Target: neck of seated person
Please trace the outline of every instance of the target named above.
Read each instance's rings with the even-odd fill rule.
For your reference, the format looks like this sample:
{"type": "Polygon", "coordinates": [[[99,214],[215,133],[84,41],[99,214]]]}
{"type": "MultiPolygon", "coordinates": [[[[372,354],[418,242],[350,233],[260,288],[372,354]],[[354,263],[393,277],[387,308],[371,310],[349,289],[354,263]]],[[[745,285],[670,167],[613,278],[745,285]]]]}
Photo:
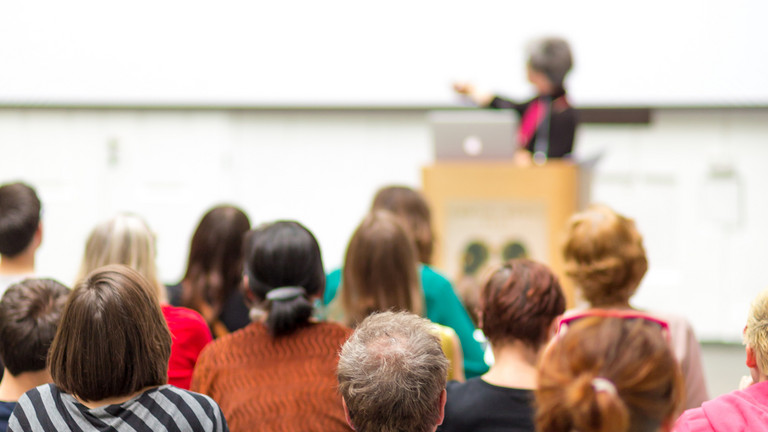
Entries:
{"type": "Polygon", "coordinates": [[[34,273],[35,265],[35,259],[34,250],[23,252],[19,255],[12,257],[2,256],[0,259],[0,275],[13,275],[30,274],[34,273]]]}
{"type": "Polygon", "coordinates": [[[5,368],[2,380],[0,383],[0,401],[9,402],[16,402],[26,392],[36,387],[52,382],[51,376],[47,369],[36,371],[23,372],[14,376],[5,368]]]}
{"type": "Polygon", "coordinates": [[[491,344],[494,357],[494,364],[490,368],[488,372],[482,376],[483,380],[490,384],[502,387],[525,389],[534,389],[537,387],[536,372],[536,365],[541,347],[536,348],[526,344],[519,340],[512,341],[495,345],[491,344]]]}
{"type": "Polygon", "coordinates": [[[620,301],[600,302],[591,302],[590,305],[591,308],[602,309],[614,309],[623,310],[630,309],[634,310],[635,308],[630,305],[629,299],[620,301]]]}
{"type": "Polygon", "coordinates": [[[103,399],[96,401],[86,401],[75,395],[72,396],[80,403],[90,409],[94,409],[110,405],[118,405],[130,400],[151,389],[157,386],[148,386],[138,391],[128,395],[122,396],[117,396],[103,399]]]}

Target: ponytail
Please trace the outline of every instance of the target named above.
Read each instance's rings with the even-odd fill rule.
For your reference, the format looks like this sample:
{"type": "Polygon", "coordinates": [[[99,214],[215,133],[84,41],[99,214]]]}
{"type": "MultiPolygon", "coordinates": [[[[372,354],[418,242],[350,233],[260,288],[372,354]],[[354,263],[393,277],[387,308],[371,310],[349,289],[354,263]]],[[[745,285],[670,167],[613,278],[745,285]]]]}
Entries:
{"type": "Polygon", "coordinates": [[[311,232],[301,224],[293,221],[280,221],[260,227],[249,232],[244,241],[245,255],[244,273],[248,281],[248,289],[253,295],[254,307],[251,312],[267,313],[264,323],[273,337],[285,336],[308,324],[313,312],[313,298],[322,296],[325,286],[325,277],[319,245],[311,232]]]}
{"type": "Polygon", "coordinates": [[[267,293],[266,297],[268,312],[267,318],[265,324],[270,332],[274,337],[285,335],[291,333],[300,327],[308,323],[313,311],[313,305],[306,296],[306,291],[300,287],[280,287],[271,290],[267,293]]]}
{"type": "Polygon", "coordinates": [[[583,374],[566,386],[565,392],[564,409],[571,414],[574,429],[585,432],[616,432],[628,430],[629,422],[629,414],[626,406],[618,394],[616,388],[612,382],[604,378],[595,377],[589,374],[583,374]]]}
{"type": "Polygon", "coordinates": [[[657,324],[639,319],[591,316],[577,320],[543,353],[538,366],[538,388],[536,392],[536,428],[542,432],[618,432],[658,430],[663,423],[673,420],[681,399],[682,384],[680,371],[674,356],[657,324]]]}

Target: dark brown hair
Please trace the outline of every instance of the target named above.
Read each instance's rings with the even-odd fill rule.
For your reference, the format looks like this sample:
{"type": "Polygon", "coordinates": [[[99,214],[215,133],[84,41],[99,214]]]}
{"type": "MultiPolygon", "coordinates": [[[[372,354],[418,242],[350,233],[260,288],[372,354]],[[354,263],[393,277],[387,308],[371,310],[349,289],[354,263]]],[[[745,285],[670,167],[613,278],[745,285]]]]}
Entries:
{"type": "Polygon", "coordinates": [[[554,319],[565,311],[565,299],[558,280],[545,265],[526,259],[514,259],[492,274],[482,290],[479,303],[479,311],[482,318],[482,330],[492,344],[497,345],[518,340],[533,348],[537,349],[548,340],[548,332],[554,319]]]}
{"type": "Polygon", "coordinates": [[[418,315],[423,313],[423,294],[419,283],[413,242],[400,219],[386,211],[377,211],[369,214],[355,231],[349,243],[346,254],[341,283],[341,303],[348,326],[355,326],[372,313],[389,310],[409,311],[418,315]]]}
{"type": "Polygon", "coordinates": [[[408,187],[402,186],[388,186],[379,190],[375,196],[370,211],[385,210],[405,219],[405,226],[409,229],[416,246],[419,261],[430,265],[432,257],[434,240],[431,219],[430,209],[422,194],[408,187]]]}
{"type": "Polygon", "coordinates": [[[539,364],[538,387],[535,393],[537,409],[535,420],[538,432],[569,432],[575,430],[583,432],[635,432],[656,431],[666,422],[673,421],[682,403],[684,392],[681,372],[672,352],[658,324],[638,319],[586,317],[572,323],[545,352],[539,364]]]}
{"type": "Polygon", "coordinates": [[[171,336],[161,310],[153,285],[137,272],[123,265],[110,265],[93,270],[73,290],[64,308],[61,323],[49,353],[49,365],[53,381],[61,390],[74,395],[85,401],[99,401],[107,398],[130,395],[146,387],[163,385],[167,382],[167,373],[171,347],[171,336]]]}
{"type": "Polygon", "coordinates": [[[242,256],[244,235],[250,228],[250,222],[246,214],[238,208],[231,206],[218,206],[207,212],[201,220],[192,238],[190,248],[186,273],[182,282],[182,292],[181,305],[205,313],[203,305],[207,304],[211,309],[212,314],[206,314],[208,319],[218,317],[225,302],[238,288],[242,280],[243,262],[242,256]]]}
{"type": "Polygon", "coordinates": [[[30,244],[40,224],[40,217],[41,203],[34,189],[23,183],[18,182],[4,185],[0,187],[0,255],[11,257],[21,254],[30,244]]]}
{"type": "Polygon", "coordinates": [[[592,205],[586,210],[571,217],[567,230],[567,238],[563,250],[566,274],[571,277],[585,298],[594,307],[609,306],[629,301],[647,270],[648,264],[640,233],[636,229],[634,221],[621,215],[604,205],[592,205]]]}
{"type": "Polygon", "coordinates": [[[58,328],[62,310],[70,290],[67,287],[52,279],[27,279],[8,288],[0,301],[0,358],[10,374],[16,376],[22,373],[45,370],[48,352],[58,328]]]}
{"type": "Polygon", "coordinates": [[[294,221],[278,221],[253,230],[246,235],[245,246],[245,269],[249,284],[249,288],[266,310],[267,314],[266,325],[273,336],[287,335],[308,324],[314,307],[309,299],[314,296],[322,296],[325,288],[325,277],[319,245],[313,234],[304,226],[294,221]],[[267,297],[271,290],[285,287],[295,287],[303,289],[303,294],[268,301],[267,297]]]}

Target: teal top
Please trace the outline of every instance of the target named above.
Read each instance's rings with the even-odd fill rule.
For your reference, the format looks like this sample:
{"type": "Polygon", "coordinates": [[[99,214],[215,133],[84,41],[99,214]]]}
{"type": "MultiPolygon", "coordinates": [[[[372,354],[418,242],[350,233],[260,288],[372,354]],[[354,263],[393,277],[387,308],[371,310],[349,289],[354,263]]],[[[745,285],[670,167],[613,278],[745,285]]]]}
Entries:
{"type": "MultiPolygon", "coordinates": [[[[425,311],[426,317],[433,322],[452,328],[457,334],[461,344],[463,353],[465,374],[467,379],[484,374],[489,369],[484,360],[484,354],[482,346],[474,337],[475,328],[463,305],[457,296],[450,282],[445,277],[426,265],[420,265],[420,278],[425,297],[425,311]]],[[[336,295],[341,282],[342,270],[337,269],[326,276],[326,286],[323,301],[326,305],[330,303],[336,295]]]]}

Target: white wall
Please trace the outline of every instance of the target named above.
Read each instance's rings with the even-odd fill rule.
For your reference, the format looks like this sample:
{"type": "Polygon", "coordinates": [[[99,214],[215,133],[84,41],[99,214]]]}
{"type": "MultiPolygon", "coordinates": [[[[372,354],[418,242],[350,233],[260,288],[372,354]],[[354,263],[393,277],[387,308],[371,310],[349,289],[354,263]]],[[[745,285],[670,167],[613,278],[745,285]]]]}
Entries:
{"type": "Polygon", "coordinates": [[[420,167],[430,162],[431,153],[430,137],[423,112],[209,112],[0,110],[0,183],[21,178],[36,186],[44,203],[45,240],[39,254],[39,270],[70,283],[75,276],[86,238],[93,225],[123,210],[142,214],[157,233],[160,271],[166,282],[179,279],[184,269],[189,238],[205,209],[224,201],[239,205],[250,215],[253,225],[281,218],[297,219],[308,226],[319,238],[328,268],[340,265],[349,235],[363,216],[376,189],[391,182],[416,186],[420,185],[420,167]]]}
{"type": "Polygon", "coordinates": [[[764,54],[764,18],[768,13],[768,3],[763,0],[645,0],[641,3],[610,0],[539,0],[535,1],[479,0],[471,2],[438,0],[367,2],[352,0],[312,0],[272,1],[226,0],[215,4],[182,0],[138,0],[122,3],[93,0],[45,1],[8,3],[0,15],[0,83],[0,102],[21,104],[80,103],[113,104],[225,104],[309,106],[439,106],[457,103],[449,87],[454,80],[473,80],[479,85],[520,98],[532,90],[525,79],[525,42],[534,38],[553,34],[567,38],[573,46],[575,66],[569,81],[570,95],[577,105],[675,105],[768,105],[768,58],[764,54]]]}
{"type": "MultiPolygon", "coordinates": [[[[432,162],[432,143],[426,115],[423,111],[188,111],[0,110],[0,183],[21,178],[37,186],[44,204],[45,239],[39,254],[39,272],[72,283],[87,234],[94,224],[122,210],[143,214],[157,234],[161,275],[168,283],[179,278],[184,268],[189,238],[204,210],[218,202],[231,202],[243,206],[254,224],[289,217],[305,223],[319,238],[328,269],[340,265],[349,236],[366,211],[375,189],[394,182],[418,187],[421,167],[432,162]]],[[[701,338],[738,340],[750,298],[768,285],[762,264],[768,261],[768,199],[761,196],[768,185],[768,144],[768,110],[659,110],[650,125],[584,125],[579,132],[577,153],[582,157],[604,152],[594,180],[593,198],[636,218],[645,238],[651,268],[635,300],[639,306],[678,312],[692,319],[701,338]],[[719,166],[720,177],[711,177],[712,166],[719,166]]]]}

